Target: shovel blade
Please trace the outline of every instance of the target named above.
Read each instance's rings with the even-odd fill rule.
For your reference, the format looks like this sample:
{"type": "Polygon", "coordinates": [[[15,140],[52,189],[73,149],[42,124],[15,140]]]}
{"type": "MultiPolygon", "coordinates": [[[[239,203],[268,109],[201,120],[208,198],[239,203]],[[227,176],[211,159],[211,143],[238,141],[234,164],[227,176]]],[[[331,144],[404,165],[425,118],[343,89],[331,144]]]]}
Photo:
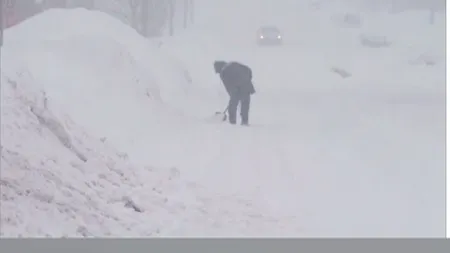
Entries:
{"type": "Polygon", "coordinates": [[[220,112],[221,113],[216,113],[213,115],[208,119],[206,120],[209,122],[217,122],[217,123],[225,121],[227,117],[227,115],[220,112]]]}

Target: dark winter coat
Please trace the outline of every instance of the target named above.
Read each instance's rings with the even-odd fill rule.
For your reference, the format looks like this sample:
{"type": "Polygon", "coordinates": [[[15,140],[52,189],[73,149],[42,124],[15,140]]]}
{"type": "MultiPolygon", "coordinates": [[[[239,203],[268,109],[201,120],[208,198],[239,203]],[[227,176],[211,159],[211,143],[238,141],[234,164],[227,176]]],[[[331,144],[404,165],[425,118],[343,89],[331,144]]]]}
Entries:
{"type": "Polygon", "coordinates": [[[252,82],[252,70],[247,66],[243,64],[237,62],[233,62],[215,61],[214,64],[214,68],[216,73],[220,74],[220,77],[227,91],[230,96],[239,95],[249,95],[255,93],[255,89],[252,82]]]}

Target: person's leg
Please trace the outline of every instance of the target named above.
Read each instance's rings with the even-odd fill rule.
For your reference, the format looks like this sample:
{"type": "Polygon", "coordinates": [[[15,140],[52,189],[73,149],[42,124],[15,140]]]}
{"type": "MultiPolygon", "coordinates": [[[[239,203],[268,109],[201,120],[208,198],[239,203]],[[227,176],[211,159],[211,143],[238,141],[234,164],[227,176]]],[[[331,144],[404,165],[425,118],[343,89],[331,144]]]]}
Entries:
{"type": "Polygon", "coordinates": [[[232,124],[236,124],[236,120],[237,108],[239,101],[239,97],[235,95],[232,95],[230,98],[229,102],[228,111],[228,118],[230,123],[232,124]]]}
{"type": "Polygon", "coordinates": [[[241,124],[246,125],[250,124],[249,123],[249,113],[251,98],[250,94],[245,94],[240,97],[241,106],[241,124]]]}

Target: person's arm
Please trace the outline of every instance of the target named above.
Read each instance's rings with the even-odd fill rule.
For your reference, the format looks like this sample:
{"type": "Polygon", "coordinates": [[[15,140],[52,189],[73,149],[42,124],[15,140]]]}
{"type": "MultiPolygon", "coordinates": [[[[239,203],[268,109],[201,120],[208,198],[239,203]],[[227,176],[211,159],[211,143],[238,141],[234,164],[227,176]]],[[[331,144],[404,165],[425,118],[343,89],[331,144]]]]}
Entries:
{"type": "Polygon", "coordinates": [[[256,91],[254,87],[252,80],[250,83],[251,89],[251,94],[257,93],[256,92],[256,91]]]}
{"type": "Polygon", "coordinates": [[[248,67],[249,76],[250,90],[251,94],[254,94],[256,91],[254,87],[252,79],[253,77],[251,68],[248,67]]]}
{"type": "Polygon", "coordinates": [[[224,84],[225,88],[229,96],[233,95],[232,94],[232,91],[230,86],[225,84],[224,82],[224,84]]]}
{"type": "Polygon", "coordinates": [[[220,77],[225,88],[229,96],[231,96],[231,88],[228,80],[227,77],[223,71],[220,75],[220,77]]]}

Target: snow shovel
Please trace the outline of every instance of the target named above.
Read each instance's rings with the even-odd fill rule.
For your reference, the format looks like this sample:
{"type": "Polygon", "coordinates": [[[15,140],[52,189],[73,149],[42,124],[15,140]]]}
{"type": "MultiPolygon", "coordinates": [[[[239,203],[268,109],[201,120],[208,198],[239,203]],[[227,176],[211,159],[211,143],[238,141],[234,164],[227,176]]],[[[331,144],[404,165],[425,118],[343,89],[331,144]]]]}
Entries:
{"type": "Polygon", "coordinates": [[[228,109],[228,105],[223,112],[216,112],[215,115],[218,115],[223,114],[223,116],[222,121],[226,121],[227,119],[227,113],[226,113],[228,109]]]}

